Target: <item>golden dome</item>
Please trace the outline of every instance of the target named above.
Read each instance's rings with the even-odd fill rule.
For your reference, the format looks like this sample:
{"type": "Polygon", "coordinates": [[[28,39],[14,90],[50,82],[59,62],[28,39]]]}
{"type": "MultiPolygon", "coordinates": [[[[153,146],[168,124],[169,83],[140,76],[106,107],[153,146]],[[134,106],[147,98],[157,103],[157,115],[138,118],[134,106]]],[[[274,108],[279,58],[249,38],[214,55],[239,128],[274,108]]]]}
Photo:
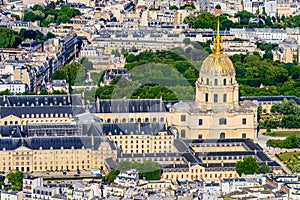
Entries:
{"type": "Polygon", "coordinates": [[[219,30],[219,20],[218,22],[217,30],[217,34],[214,40],[213,49],[213,53],[208,56],[203,62],[200,71],[200,75],[219,76],[234,76],[235,74],[235,70],[233,64],[229,58],[226,54],[223,54],[223,50],[222,41],[219,30]]]}

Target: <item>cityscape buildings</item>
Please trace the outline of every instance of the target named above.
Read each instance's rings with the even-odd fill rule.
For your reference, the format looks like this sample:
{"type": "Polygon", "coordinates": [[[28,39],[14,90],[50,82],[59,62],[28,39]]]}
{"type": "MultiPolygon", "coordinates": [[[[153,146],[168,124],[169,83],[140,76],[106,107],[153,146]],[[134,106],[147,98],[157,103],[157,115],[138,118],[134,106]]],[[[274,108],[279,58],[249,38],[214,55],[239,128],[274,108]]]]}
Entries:
{"type": "MultiPolygon", "coordinates": [[[[6,0],[1,2],[0,15],[0,60],[0,166],[0,187],[1,199],[47,199],[51,200],[68,199],[80,200],[103,199],[294,199],[300,199],[300,182],[297,172],[300,157],[298,148],[287,149],[272,147],[267,141],[270,137],[262,134],[262,129],[271,134],[279,127],[293,136],[292,131],[296,132],[291,144],[297,140],[299,129],[261,125],[262,116],[275,124],[284,118],[285,114],[272,110],[273,105],[291,100],[296,103],[293,108],[289,107],[289,117],[294,116],[300,103],[299,94],[275,96],[242,96],[241,88],[246,90],[241,74],[251,71],[241,67],[244,58],[253,55],[249,60],[270,59],[263,64],[274,64],[275,79],[267,80],[275,84],[260,83],[259,87],[268,90],[282,85],[286,91],[294,81],[298,83],[299,45],[300,31],[297,22],[300,12],[300,1],[262,0],[184,0],[88,1],[72,0],[65,2],[6,0]],[[128,84],[137,81],[131,70],[140,61],[135,59],[143,52],[164,52],[172,50],[171,58],[167,56],[161,60],[170,60],[174,57],[188,57],[190,52],[208,54],[206,58],[184,60],[178,70],[185,68],[188,61],[200,71],[193,84],[194,98],[190,100],[166,100],[162,97],[129,99],[125,97],[118,99],[103,99],[97,92],[102,91],[109,93],[108,87],[113,87],[118,80],[126,80],[128,84]],[[245,164],[256,170],[252,172],[240,171],[240,164],[251,158],[254,163],[245,164]],[[199,22],[196,15],[207,14],[206,22],[199,22]],[[284,162],[280,157],[281,153],[291,153],[284,162]],[[276,71],[275,67],[281,67],[281,71],[276,71]],[[226,15],[213,18],[222,13],[226,15]],[[85,67],[77,70],[78,65],[85,67]],[[175,52],[184,52],[180,56],[175,52]],[[245,24],[242,17],[248,20],[245,24]]],[[[253,84],[265,66],[258,66],[249,84],[253,84]]],[[[288,118],[297,124],[298,118],[288,118]]]]}

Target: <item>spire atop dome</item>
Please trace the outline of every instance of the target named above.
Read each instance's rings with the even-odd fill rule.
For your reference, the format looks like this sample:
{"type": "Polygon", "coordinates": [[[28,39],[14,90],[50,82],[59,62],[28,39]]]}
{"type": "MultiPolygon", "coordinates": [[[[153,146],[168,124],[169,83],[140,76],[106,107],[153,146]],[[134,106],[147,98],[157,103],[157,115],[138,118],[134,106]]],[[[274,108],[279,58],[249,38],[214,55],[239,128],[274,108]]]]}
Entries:
{"type": "Polygon", "coordinates": [[[213,50],[214,53],[217,54],[221,54],[223,50],[222,41],[220,34],[220,22],[218,17],[217,32],[217,33],[214,39],[213,50]]]}

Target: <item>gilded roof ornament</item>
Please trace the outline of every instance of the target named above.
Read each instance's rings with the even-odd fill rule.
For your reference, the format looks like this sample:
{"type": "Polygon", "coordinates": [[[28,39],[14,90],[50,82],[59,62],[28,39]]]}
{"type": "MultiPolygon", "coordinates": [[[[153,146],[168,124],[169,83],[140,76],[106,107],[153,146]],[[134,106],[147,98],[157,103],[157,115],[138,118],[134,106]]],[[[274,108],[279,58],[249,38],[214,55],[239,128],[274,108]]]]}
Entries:
{"type": "Polygon", "coordinates": [[[214,39],[213,50],[214,53],[217,54],[221,54],[223,50],[222,41],[220,34],[220,22],[218,17],[217,32],[217,33],[214,39]]]}

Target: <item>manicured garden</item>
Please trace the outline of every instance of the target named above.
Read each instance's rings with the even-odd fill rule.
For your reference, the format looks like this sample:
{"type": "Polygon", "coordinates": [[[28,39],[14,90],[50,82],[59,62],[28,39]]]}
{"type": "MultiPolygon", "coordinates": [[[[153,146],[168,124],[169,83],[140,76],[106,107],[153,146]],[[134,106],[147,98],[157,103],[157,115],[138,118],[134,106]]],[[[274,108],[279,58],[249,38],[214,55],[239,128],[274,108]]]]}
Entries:
{"type": "Polygon", "coordinates": [[[288,168],[292,170],[292,172],[300,172],[300,150],[296,152],[288,152],[282,153],[278,155],[276,155],[288,168]]]}

